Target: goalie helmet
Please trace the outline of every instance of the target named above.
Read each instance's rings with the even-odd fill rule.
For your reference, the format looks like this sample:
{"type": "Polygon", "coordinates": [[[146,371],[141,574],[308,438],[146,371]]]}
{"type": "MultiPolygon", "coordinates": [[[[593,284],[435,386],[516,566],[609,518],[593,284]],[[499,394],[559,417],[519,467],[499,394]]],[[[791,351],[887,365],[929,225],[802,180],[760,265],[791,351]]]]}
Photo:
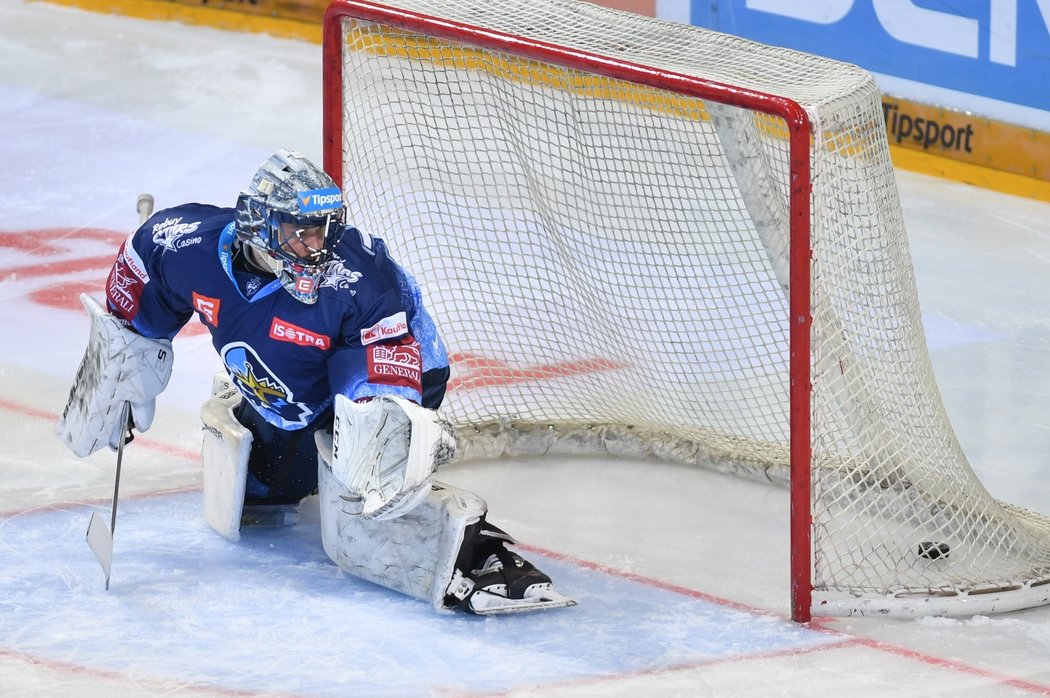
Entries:
{"type": "Polygon", "coordinates": [[[342,233],[345,211],[342,195],[335,183],[325,172],[297,152],[281,150],[270,157],[255,174],[248,189],[240,193],[236,206],[235,230],[239,240],[259,252],[256,257],[271,269],[288,292],[299,301],[309,304],[317,301],[322,276],[332,257],[332,251],[342,233]]]}

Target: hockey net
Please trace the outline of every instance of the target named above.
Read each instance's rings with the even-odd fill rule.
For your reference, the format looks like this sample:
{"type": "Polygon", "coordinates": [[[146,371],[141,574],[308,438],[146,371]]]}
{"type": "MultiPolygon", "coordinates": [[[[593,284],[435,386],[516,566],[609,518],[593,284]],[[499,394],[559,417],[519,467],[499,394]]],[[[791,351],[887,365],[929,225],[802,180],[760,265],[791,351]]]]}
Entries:
{"type": "Polygon", "coordinates": [[[443,411],[457,424],[464,457],[607,451],[683,461],[792,485],[792,616],[805,621],[813,613],[971,614],[1015,609],[1050,602],[1050,520],[992,498],[973,474],[947,419],[927,354],[906,234],[887,145],[879,93],[871,76],[851,65],[569,0],[405,0],[396,7],[336,0],[325,19],[325,166],[344,188],[353,224],[386,240],[395,257],[417,278],[453,358],[453,377],[443,411]]]}

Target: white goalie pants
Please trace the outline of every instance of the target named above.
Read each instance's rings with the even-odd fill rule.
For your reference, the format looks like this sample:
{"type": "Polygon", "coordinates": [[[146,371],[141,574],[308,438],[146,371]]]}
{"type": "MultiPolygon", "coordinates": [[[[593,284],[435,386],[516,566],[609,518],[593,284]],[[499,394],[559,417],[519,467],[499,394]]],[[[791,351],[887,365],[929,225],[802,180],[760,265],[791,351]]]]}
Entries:
{"type": "Polygon", "coordinates": [[[378,521],[365,519],[359,515],[361,504],[333,477],[329,466],[332,450],[331,434],[319,431],[315,436],[318,448],[318,470],[319,500],[323,547],[327,555],[341,568],[353,575],[424,601],[428,601],[437,609],[444,609],[447,590],[455,572],[456,560],[462,546],[466,529],[481,520],[487,509],[484,500],[471,492],[436,482],[425,500],[406,514],[394,519],[378,521]]]}

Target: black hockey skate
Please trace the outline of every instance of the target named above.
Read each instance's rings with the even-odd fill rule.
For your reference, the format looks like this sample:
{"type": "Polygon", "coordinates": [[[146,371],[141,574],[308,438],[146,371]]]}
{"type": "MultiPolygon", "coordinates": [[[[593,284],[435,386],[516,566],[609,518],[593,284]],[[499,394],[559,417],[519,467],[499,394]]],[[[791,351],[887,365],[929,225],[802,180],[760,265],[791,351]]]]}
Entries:
{"type": "Polygon", "coordinates": [[[293,526],[298,522],[299,516],[297,505],[291,504],[245,504],[242,509],[241,522],[241,527],[281,528],[293,526]]]}
{"type": "Polygon", "coordinates": [[[508,534],[482,520],[480,529],[476,534],[475,545],[470,558],[473,562],[470,566],[469,576],[464,576],[458,569],[448,592],[464,611],[477,615],[493,615],[526,612],[574,606],[576,602],[554,590],[549,577],[519,555],[506,549],[505,544],[515,542],[508,534]]]}

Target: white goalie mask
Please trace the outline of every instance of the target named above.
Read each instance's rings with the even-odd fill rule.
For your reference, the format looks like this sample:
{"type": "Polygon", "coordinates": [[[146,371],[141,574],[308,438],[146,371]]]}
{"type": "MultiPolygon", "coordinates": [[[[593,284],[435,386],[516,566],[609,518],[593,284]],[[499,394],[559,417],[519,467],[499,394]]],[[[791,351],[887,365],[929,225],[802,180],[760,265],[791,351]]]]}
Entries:
{"type": "Polygon", "coordinates": [[[257,257],[267,264],[290,294],[301,302],[309,304],[317,301],[322,276],[332,257],[332,251],[343,231],[345,210],[341,191],[327,174],[299,153],[281,150],[269,158],[256,173],[248,189],[240,193],[237,201],[235,227],[238,239],[261,253],[257,257]]]}

